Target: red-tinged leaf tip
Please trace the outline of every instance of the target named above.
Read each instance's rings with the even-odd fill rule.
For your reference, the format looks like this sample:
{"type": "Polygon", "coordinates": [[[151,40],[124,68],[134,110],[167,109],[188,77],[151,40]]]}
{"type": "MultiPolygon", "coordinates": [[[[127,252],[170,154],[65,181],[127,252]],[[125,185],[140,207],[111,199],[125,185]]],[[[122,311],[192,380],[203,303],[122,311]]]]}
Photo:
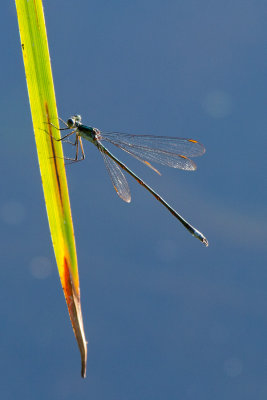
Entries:
{"type": "Polygon", "coordinates": [[[86,376],[87,351],[87,342],[85,336],[81,308],[80,299],[80,295],[75,289],[66,257],[64,259],[64,284],[63,288],[67,304],[72,325],[74,332],[79,348],[81,356],[81,375],[84,379],[86,376]]]}

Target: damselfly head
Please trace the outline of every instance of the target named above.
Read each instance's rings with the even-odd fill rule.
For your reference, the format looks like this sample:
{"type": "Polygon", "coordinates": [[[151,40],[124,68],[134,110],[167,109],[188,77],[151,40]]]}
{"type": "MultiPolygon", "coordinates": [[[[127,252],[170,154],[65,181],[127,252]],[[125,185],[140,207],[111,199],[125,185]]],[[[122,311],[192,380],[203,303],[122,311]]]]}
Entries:
{"type": "Polygon", "coordinates": [[[76,124],[81,122],[81,116],[79,115],[75,115],[73,116],[67,120],[67,124],[69,128],[74,128],[76,126],[78,125],[76,124]]]}

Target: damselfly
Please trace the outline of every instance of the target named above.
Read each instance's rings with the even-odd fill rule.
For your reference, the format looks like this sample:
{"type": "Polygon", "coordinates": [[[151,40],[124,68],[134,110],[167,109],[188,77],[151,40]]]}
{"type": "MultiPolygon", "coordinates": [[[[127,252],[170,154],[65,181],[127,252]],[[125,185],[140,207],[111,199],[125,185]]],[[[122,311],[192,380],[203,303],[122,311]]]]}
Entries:
{"type": "Polygon", "coordinates": [[[140,184],[145,188],[165,207],[170,211],[172,215],[178,219],[190,233],[207,246],[208,242],[204,235],[196,229],[179,214],[159,195],[140,178],[123,163],[118,159],[104,146],[103,142],[107,142],[123,150],[131,155],[159,174],[159,172],[149,161],[155,162],[175,168],[191,171],[196,169],[196,165],[189,157],[201,156],[205,151],[203,145],[192,139],[160,136],[127,134],[116,132],[104,133],[97,129],[82,124],[80,115],[75,115],[70,118],[66,122],[60,119],[64,123],[66,127],[59,130],[72,130],[57,141],[67,141],[71,135],[75,135],[75,143],[70,142],[76,147],[76,154],[74,159],[68,158],[64,158],[74,162],[84,160],[85,155],[81,138],[88,140],[96,146],[102,155],[113,185],[119,197],[126,202],[130,203],[131,199],[130,190],[126,179],[122,171],[123,170],[129,174],[140,184]],[[79,160],[79,146],[81,150],[81,157],[79,160]]]}

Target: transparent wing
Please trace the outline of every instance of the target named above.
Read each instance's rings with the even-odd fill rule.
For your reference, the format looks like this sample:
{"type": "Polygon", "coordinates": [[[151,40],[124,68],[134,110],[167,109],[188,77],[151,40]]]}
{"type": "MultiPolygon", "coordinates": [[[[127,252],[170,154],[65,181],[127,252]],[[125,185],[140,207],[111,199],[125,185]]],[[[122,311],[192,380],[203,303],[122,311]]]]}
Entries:
{"type": "Polygon", "coordinates": [[[127,152],[150,167],[155,170],[148,162],[147,160],[171,167],[186,170],[196,170],[196,165],[189,157],[195,157],[204,154],[205,150],[204,146],[200,143],[192,139],[146,135],[134,135],[115,132],[109,133],[101,133],[101,139],[109,142],[127,152]]]}
{"type": "Polygon", "coordinates": [[[116,192],[121,199],[128,203],[131,202],[131,196],[129,187],[126,179],[120,167],[107,155],[99,149],[101,154],[102,154],[104,161],[106,167],[116,192]]]}
{"type": "Polygon", "coordinates": [[[194,157],[203,155],[205,153],[205,149],[203,145],[197,141],[192,139],[183,138],[175,137],[159,136],[147,135],[138,135],[115,132],[105,133],[101,133],[101,137],[107,140],[115,142],[119,144],[125,144],[136,147],[141,148],[148,149],[152,149],[160,151],[165,151],[170,153],[179,154],[189,157],[194,157]]]}

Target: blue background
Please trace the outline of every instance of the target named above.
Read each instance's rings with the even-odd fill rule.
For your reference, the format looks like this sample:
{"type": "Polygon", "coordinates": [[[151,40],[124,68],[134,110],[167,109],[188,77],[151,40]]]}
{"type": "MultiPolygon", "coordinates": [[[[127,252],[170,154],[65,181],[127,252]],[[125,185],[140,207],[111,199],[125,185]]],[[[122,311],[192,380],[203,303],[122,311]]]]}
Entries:
{"type": "Polygon", "coordinates": [[[73,334],[59,280],[49,233],[34,140],[14,3],[2,9],[1,156],[0,233],[1,263],[0,398],[5,399],[23,398],[32,399],[181,399],[186,400],[267,399],[267,342],[266,171],[267,126],[266,107],[267,80],[266,25],[267,3],[261,0],[203,1],[124,1],[45,1],[44,6],[59,114],[64,120],[74,113],[81,113],[84,122],[100,129],[195,138],[205,145],[207,153],[197,160],[198,170],[193,173],[161,168],[162,178],[118,150],[114,152],[133,169],[209,239],[210,245],[207,249],[189,234],[151,195],[129,178],[133,202],[128,205],[119,199],[112,187],[101,156],[93,146],[85,144],[86,161],[67,167],[69,188],[77,243],[84,324],[88,342],[88,370],[85,382],[80,377],[80,356],[73,334]]]}

